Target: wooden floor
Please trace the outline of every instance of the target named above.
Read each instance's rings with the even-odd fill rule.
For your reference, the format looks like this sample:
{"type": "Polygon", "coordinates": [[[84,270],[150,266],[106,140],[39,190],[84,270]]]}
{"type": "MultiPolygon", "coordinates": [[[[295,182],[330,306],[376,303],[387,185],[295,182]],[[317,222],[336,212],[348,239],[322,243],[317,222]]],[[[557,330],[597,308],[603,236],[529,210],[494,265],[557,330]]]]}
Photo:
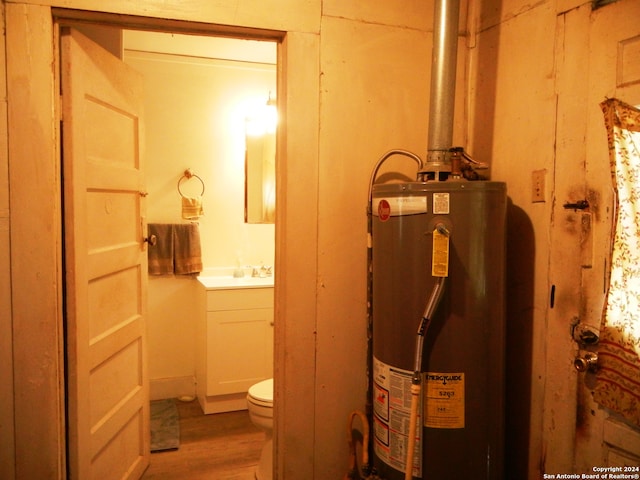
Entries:
{"type": "Polygon", "coordinates": [[[180,446],[179,450],[152,453],[149,467],[141,480],[197,480],[201,479],[214,480],[255,480],[255,468],[258,462],[264,440],[264,433],[252,424],[246,411],[204,415],[197,400],[190,402],[176,401],[180,417],[180,446]]]}

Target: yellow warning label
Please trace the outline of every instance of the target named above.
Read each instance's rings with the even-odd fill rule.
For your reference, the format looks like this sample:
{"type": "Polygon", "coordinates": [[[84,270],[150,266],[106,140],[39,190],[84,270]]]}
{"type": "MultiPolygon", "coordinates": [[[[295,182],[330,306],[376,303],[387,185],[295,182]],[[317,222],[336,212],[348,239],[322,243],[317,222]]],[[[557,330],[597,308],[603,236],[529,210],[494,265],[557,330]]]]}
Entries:
{"type": "Polygon", "coordinates": [[[449,237],[446,233],[441,233],[436,228],[433,232],[432,266],[432,276],[439,277],[448,277],[449,259],[449,237]]]}
{"type": "Polygon", "coordinates": [[[425,372],[424,423],[424,427],[447,429],[465,428],[465,400],[464,373],[447,373],[425,372]]]}

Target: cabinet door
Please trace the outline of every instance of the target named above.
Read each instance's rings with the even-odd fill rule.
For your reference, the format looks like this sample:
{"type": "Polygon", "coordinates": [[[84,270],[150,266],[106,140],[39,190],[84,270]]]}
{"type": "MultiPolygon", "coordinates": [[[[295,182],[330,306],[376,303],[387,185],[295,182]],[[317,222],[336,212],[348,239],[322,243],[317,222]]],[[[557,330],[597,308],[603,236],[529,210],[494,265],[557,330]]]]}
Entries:
{"type": "Polygon", "coordinates": [[[246,392],[249,387],[261,380],[272,377],[273,367],[273,308],[260,308],[248,310],[207,311],[207,396],[222,395],[246,392]]]}

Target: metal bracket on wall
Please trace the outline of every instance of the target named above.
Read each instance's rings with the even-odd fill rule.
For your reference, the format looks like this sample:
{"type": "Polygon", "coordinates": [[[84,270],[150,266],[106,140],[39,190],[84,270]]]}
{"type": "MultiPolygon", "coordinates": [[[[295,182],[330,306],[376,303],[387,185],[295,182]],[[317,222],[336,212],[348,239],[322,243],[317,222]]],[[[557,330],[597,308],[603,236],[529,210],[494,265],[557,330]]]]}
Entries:
{"type": "Polygon", "coordinates": [[[568,202],[564,204],[563,203],[563,208],[567,209],[580,210],[584,210],[588,208],[589,204],[588,200],[584,199],[586,200],[579,200],[577,201],[572,203],[568,202]]]}

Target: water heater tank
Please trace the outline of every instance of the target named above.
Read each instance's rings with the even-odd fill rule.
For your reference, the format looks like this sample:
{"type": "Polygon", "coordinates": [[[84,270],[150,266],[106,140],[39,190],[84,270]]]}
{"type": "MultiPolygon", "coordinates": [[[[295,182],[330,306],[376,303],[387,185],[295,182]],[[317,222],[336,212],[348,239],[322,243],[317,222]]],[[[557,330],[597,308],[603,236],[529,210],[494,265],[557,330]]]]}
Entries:
{"type": "Polygon", "coordinates": [[[409,427],[411,377],[413,373],[417,330],[437,275],[446,277],[444,294],[425,334],[422,361],[421,405],[413,471],[413,478],[495,480],[503,479],[504,426],[505,254],[506,187],[503,182],[448,180],[441,182],[416,182],[374,185],[372,193],[372,316],[374,465],[380,477],[390,480],[403,480],[409,427]],[[443,226],[448,235],[446,239],[434,232],[443,226]]]}

